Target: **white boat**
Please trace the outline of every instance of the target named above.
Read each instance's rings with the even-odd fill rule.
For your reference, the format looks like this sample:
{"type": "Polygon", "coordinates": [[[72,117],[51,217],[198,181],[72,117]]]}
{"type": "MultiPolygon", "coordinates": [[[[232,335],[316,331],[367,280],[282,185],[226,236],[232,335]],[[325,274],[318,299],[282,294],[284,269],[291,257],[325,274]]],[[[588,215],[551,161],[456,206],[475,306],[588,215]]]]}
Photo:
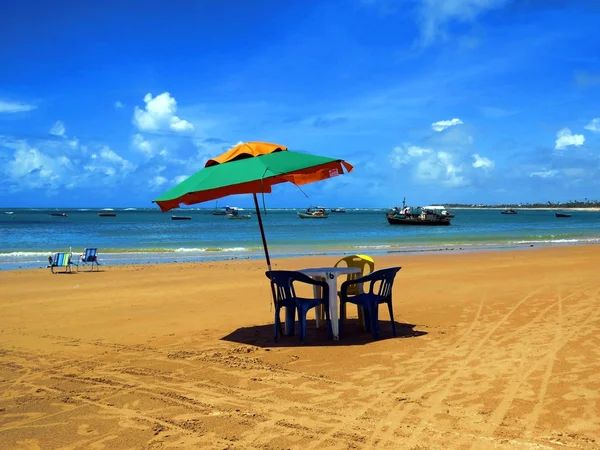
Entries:
{"type": "Polygon", "coordinates": [[[229,219],[250,219],[251,217],[252,216],[248,213],[249,214],[240,213],[240,211],[244,211],[244,209],[242,208],[233,207],[229,207],[230,212],[227,214],[229,219]]]}
{"type": "Polygon", "coordinates": [[[445,206],[441,205],[428,205],[430,206],[425,206],[421,208],[425,210],[433,211],[436,213],[449,218],[454,218],[455,214],[448,210],[446,210],[445,206]]]}
{"type": "Polygon", "coordinates": [[[11,215],[15,212],[10,211],[6,211],[5,214],[10,215],[11,215]]]}

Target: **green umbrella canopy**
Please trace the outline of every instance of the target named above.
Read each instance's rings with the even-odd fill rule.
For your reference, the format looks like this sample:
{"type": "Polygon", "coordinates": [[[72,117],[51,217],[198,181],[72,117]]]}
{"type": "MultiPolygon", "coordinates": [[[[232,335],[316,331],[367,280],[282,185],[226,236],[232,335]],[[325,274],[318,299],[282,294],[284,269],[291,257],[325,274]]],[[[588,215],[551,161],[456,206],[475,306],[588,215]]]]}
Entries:
{"type": "Polygon", "coordinates": [[[215,164],[204,168],[153,200],[160,207],[163,212],[178,207],[182,204],[189,205],[212,200],[235,194],[270,193],[273,185],[285,182],[291,182],[297,185],[301,185],[330,178],[344,173],[343,167],[348,173],[354,168],[343,160],[297,152],[285,150],[267,154],[215,164]]]}

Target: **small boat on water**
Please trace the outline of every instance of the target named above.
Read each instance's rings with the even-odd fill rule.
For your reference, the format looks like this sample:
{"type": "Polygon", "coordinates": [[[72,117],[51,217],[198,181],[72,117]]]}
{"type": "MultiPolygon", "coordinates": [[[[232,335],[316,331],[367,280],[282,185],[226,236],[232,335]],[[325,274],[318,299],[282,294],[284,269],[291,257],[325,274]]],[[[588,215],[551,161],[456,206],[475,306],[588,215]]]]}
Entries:
{"type": "Polygon", "coordinates": [[[218,206],[218,202],[216,202],[214,210],[212,210],[212,215],[219,216],[224,216],[229,214],[235,209],[237,209],[234,207],[230,207],[227,205],[219,210],[218,206]]]}
{"type": "Polygon", "coordinates": [[[344,213],[346,212],[345,208],[341,207],[337,207],[339,208],[332,208],[331,211],[333,213],[344,213]]]}
{"type": "Polygon", "coordinates": [[[98,216],[101,217],[116,217],[116,213],[108,212],[104,212],[102,213],[98,213],[98,216]]]}
{"type": "Polygon", "coordinates": [[[324,219],[328,218],[328,214],[326,213],[326,209],[322,207],[316,207],[314,208],[310,207],[303,213],[301,212],[297,212],[298,217],[302,219],[324,219]]]}
{"type": "Polygon", "coordinates": [[[14,214],[14,212],[10,211],[5,211],[5,214],[10,215],[14,214]]]}
{"type": "Polygon", "coordinates": [[[248,214],[240,213],[240,211],[244,211],[244,209],[242,208],[233,207],[229,208],[230,212],[228,214],[228,218],[231,219],[250,219],[252,215],[248,214]]]}
{"type": "Polygon", "coordinates": [[[567,218],[571,217],[571,214],[566,213],[562,213],[556,212],[555,215],[555,217],[560,218],[567,218]]]}
{"type": "Polygon", "coordinates": [[[52,217],[67,217],[67,214],[65,213],[50,213],[49,215],[52,217]]]}
{"type": "Polygon", "coordinates": [[[389,224],[394,225],[436,226],[446,226],[450,225],[451,216],[442,214],[439,209],[433,209],[426,207],[414,207],[406,206],[405,200],[404,198],[402,208],[394,207],[390,212],[386,212],[386,218],[389,224]]]}
{"type": "Polygon", "coordinates": [[[501,214],[509,215],[512,214],[518,214],[516,213],[518,212],[511,208],[508,209],[499,211],[501,212],[501,214]]]}
{"type": "Polygon", "coordinates": [[[171,220],[190,220],[193,219],[189,216],[177,216],[173,215],[172,217],[171,215],[171,220]]]}

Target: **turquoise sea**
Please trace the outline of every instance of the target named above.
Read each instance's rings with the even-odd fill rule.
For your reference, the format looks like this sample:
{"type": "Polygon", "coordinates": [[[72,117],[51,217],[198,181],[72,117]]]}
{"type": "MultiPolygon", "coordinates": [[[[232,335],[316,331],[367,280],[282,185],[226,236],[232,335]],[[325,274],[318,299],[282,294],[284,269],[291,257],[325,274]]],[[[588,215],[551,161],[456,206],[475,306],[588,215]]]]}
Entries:
{"type": "MultiPolygon", "coordinates": [[[[115,217],[98,217],[105,209],[76,209],[0,209],[0,270],[23,268],[46,267],[48,255],[58,251],[70,251],[78,255],[87,247],[98,247],[101,262],[108,264],[198,261],[262,257],[262,247],[255,211],[247,209],[253,216],[248,220],[232,220],[225,216],[213,216],[210,209],[185,209],[163,213],[155,208],[124,209],[114,208],[115,217]],[[172,221],[170,215],[184,215],[193,217],[191,221],[172,221]],[[56,212],[66,213],[68,217],[54,217],[49,215],[56,212]]],[[[489,249],[519,248],[542,245],[568,245],[600,243],[600,211],[571,211],[572,218],[556,218],[552,210],[520,210],[517,215],[502,215],[499,210],[454,209],[456,216],[449,227],[392,226],[387,223],[383,209],[347,209],[345,213],[330,214],[328,219],[314,220],[298,219],[295,209],[268,209],[263,216],[268,244],[273,257],[325,254],[341,255],[361,252],[373,254],[431,251],[467,251],[489,249]]]]}

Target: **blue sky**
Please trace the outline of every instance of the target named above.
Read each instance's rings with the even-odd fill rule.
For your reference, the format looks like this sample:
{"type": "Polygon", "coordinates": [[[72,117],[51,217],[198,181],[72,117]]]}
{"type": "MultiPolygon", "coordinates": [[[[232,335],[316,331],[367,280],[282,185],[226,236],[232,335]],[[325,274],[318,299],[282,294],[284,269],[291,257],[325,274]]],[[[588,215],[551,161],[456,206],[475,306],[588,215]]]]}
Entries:
{"type": "MultiPolygon", "coordinates": [[[[0,206],[152,206],[151,200],[239,141],[267,141],[287,145],[290,149],[343,158],[355,166],[354,173],[300,188],[281,185],[266,200],[268,206],[391,206],[406,197],[410,204],[453,202],[472,203],[524,202],[600,198],[600,6],[589,0],[334,0],[287,2],[272,0],[239,1],[201,0],[181,2],[149,1],[36,1],[2,2],[0,13],[5,19],[0,30],[0,206]]],[[[249,198],[223,199],[241,206],[250,206],[249,198]]]]}

